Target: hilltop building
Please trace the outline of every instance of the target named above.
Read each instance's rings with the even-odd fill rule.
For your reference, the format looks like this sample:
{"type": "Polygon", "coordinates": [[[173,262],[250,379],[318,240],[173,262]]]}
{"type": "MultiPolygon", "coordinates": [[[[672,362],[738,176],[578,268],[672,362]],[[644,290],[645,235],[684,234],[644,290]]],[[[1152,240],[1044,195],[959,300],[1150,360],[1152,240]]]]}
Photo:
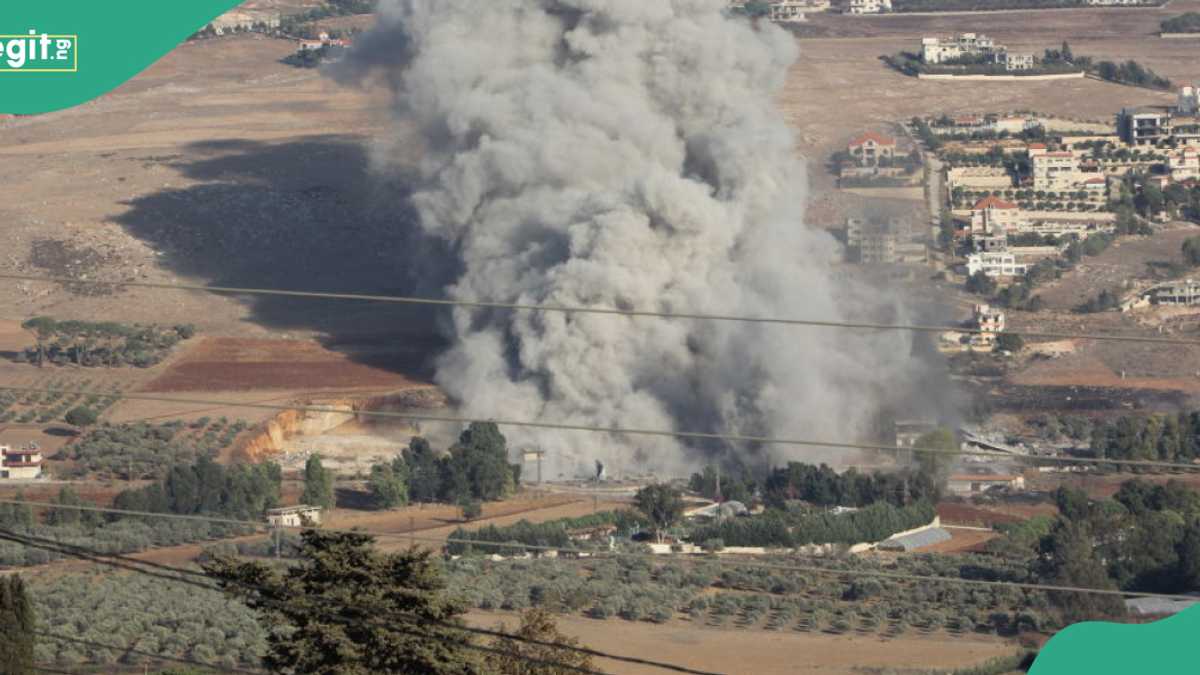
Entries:
{"type": "Polygon", "coordinates": [[[1118,133],[1122,141],[1130,145],[1161,145],[1169,143],[1177,145],[1200,144],[1200,90],[1193,86],[1185,86],[1180,89],[1176,104],[1172,106],[1144,106],[1125,108],[1121,110],[1117,117],[1117,125],[1118,133]]]}
{"type": "Polygon", "coordinates": [[[986,35],[971,33],[964,33],[954,38],[924,37],[922,41],[922,61],[928,64],[939,64],[968,56],[984,55],[993,53],[996,49],[995,41],[986,35]]]}
{"type": "Polygon", "coordinates": [[[870,14],[875,14],[892,11],[892,0],[848,0],[844,12],[857,15],[870,14]]]}
{"type": "Polygon", "coordinates": [[[1002,65],[1009,71],[1032,70],[1036,65],[1036,57],[1031,53],[1010,52],[1004,45],[997,45],[993,39],[983,34],[964,33],[958,36],[950,38],[930,37],[922,37],[921,50],[922,61],[927,64],[936,64],[953,63],[959,65],[970,63],[992,63],[1002,65]]]}

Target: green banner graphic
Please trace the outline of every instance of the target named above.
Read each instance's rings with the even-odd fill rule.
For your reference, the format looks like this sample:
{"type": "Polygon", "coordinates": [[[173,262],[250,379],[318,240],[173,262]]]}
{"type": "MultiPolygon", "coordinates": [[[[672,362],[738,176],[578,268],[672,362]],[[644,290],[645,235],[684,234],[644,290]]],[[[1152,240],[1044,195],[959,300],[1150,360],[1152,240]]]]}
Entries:
{"type": "Polygon", "coordinates": [[[170,51],[211,20],[240,3],[236,0],[7,0],[0,4],[0,113],[36,114],[75,106],[105,94],[120,86],[170,51]]]}
{"type": "Polygon", "coordinates": [[[1030,671],[1030,675],[1128,675],[1136,673],[1153,673],[1157,675],[1189,675],[1200,672],[1200,657],[1193,643],[1200,632],[1200,605],[1193,605],[1187,610],[1168,618],[1149,624],[1122,624],[1089,622],[1072,625],[1057,634],[1045,645],[1030,671]]]}

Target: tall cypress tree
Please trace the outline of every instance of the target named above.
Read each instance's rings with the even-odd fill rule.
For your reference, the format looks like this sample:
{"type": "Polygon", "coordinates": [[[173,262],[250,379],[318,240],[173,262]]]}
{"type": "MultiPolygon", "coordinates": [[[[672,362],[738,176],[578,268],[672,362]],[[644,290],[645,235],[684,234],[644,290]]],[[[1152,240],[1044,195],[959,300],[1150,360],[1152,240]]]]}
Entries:
{"type": "Polygon", "coordinates": [[[12,575],[8,579],[0,580],[0,672],[12,675],[28,675],[34,673],[35,618],[32,603],[20,575],[12,575]]]}
{"type": "Polygon", "coordinates": [[[319,506],[326,509],[334,507],[335,501],[333,479],[332,474],[323,467],[320,454],[314,454],[307,460],[305,468],[305,487],[301,500],[305,504],[319,506]]]}

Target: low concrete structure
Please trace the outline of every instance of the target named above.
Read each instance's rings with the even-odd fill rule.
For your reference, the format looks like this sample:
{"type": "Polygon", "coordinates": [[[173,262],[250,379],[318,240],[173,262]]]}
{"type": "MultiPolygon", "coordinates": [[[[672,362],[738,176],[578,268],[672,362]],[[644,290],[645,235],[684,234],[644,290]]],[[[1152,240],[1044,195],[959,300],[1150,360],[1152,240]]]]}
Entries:
{"type": "Polygon", "coordinates": [[[947,487],[952,493],[961,494],[974,494],[981,493],[994,488],[1004,488],[1016,490],[1021,490],[1025,488],[1025,480],[1023,476],[1015,475],[983,475],[959,474],[948,477],[947,487]]]}
{"type": "Polygon", "coordinates": [[[273,527],[305,527],[319,524],[321,520],[322,507],[306,505],[271,509],[267,511],[267,521],[273,527]]]}

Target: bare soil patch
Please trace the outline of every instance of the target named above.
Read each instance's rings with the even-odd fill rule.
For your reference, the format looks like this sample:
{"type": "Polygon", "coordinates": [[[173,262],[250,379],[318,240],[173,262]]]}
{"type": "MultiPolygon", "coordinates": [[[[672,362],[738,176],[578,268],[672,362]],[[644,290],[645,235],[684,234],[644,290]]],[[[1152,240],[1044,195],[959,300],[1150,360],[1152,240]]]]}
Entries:
{"type": "Polygon", "coordinates": [[[950,540],[920,549],[920,553],[929,553],[946,554],[978,552],[984,550],[984,546],[987,542],[1000,536],[997,532],[974,530],[967,530],[951,528],[947,530],[951,536],[950,540]]]}
{"type": "Polygon", "coordinates": [[[148,392],[218,391],[351,389],[395,389],[428,385],[401,374],[395,370],[362,363],[341,352],[328,349],[315,342],[305,341],[262,339],[214,338],[204,338],[182,357],[173,363],[167,371],[144,386],[142,390],[148,392]]]}
{"type": "MultiPolygon", "coordinates": [[[[590,648],[618,654],[658,660],[710,671],[734,673],[776,674],[861,672],[865,669],[885,669],[889,672],[921,671],[962,668],[1016,652],[1016,646],[1000,638],[977,636],[950,637],[945,635],[884,639],[872,636],[813,634],[784,631],[716,629],[680,621],[657,624],[619,620],[598,620],[572,616],[558,616],[558,628],[590,648]]],[[[476,611],[469,612],[468,621],[472,625],[490,628],[503,621],[511,629],[520,622],[514,613],[476,611]]],[[[661,673],[659,669],[599,660],[596,665],[607,672],[635,675],[661,673]]]]}

